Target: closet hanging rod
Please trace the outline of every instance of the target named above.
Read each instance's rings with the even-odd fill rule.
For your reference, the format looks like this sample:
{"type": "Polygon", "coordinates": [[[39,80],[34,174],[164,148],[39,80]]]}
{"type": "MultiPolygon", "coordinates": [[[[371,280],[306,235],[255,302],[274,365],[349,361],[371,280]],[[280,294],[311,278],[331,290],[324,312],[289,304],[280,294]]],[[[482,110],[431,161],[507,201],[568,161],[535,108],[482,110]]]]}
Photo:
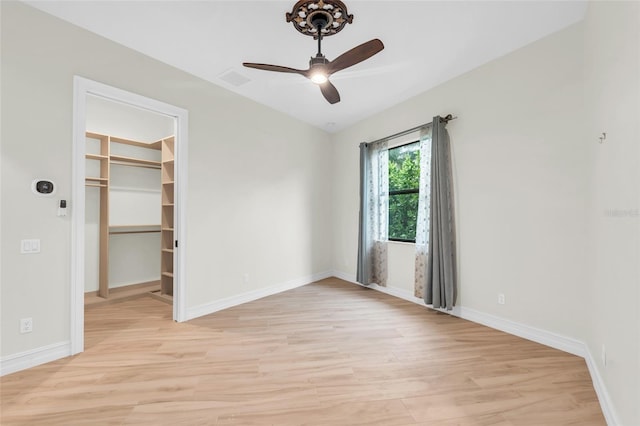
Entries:
{"type": "Polygon", "coordinates": [[[157,224],[153,223],[155,224],[142,224],[120,225],[110,225],[111,230],[122,229],[129,229],[150,228],[155,228],[160,229],[161,225],[157,224]]]}
{"type": "Polygon", "coordinates": [[[110,235],[125,234],[131,234],[154,233],[159,233],[161,225],[157,224],[150,224],[146,225],[142,224],[143,225],[115,225],[110,227],[109,232],[110,235]]]}
{"type": "Polygon", "coordinates": [[[134,234],[153,233],[159,233],[162,231],[158,230],[139,230],[137,231],[109,231],[110,236],[111,235],[130,234],[134,234]]]}
{"type": "Polygon", "coordinates": [[[145,168],[161,170],[161,165],[136,163],[132,162],[117,160],[112,160],[111,163],[113,165],[119,165],[145,168]]]}
{"type": "Polygon", "coordinates": [[[110,154],[111,161],[117,161],[129,163],[133,164],[137,164],[157,166],[161,165],[160,161],[150,160],[130,157],[119,155],[110,154]]]}

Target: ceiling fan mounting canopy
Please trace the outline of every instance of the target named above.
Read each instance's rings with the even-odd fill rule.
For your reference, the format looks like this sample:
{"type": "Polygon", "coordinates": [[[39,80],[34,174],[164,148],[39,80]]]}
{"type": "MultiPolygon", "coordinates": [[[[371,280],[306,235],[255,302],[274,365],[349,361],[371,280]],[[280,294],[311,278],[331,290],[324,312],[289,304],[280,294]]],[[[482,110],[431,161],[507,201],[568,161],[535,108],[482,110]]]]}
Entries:
{"type": "Polygon", "coordinates": [[[342,30],[347,23],[352,23],[353,19],[353,15],[348,14],[347,8],[343,2],[338,0],[300,0],[294,6],[291,13],[286,13],[286,22],[292,22],[296,30],[302,34],[318,38],[319,33],[324,37],[330,36],[335,34],[342,30]]]}
{"type": "Polygon", "coordinates": [[[332,23],[332,16],[325,11],[316,11],[309,15],[309,20],[312,26],[317,29],[324,30],[332,23]]]}

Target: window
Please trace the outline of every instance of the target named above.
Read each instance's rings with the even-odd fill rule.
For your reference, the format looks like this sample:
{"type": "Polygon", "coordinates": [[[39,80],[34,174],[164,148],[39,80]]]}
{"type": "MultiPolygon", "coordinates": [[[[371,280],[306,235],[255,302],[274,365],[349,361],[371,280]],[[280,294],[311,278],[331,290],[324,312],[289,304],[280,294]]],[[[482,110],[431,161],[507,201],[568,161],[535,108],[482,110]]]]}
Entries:
{"type": "Polygon", "coordinates": [[[416,141],[393,148],[388,150],[389,205],[388,214],[388,239],[392,241],[415,242],[419,194],[420,164],[420,142],[416,141]]]}

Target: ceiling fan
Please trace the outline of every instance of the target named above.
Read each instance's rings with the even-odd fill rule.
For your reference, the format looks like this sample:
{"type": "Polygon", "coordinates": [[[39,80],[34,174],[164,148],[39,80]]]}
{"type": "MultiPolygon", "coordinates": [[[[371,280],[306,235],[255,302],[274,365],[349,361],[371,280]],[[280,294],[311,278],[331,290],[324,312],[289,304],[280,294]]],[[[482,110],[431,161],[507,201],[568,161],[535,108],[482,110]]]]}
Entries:
{"type": "Polygon", "coordinates": [[[318,40],[318,50],[315,57],[311,57],[308,69],[302,70],[283,66],[257,63],[242,63],[246,67],[269,71],[299,74],[309,79],[320,87],[321,93],[331,105],[340,101],[339,91],[328,79],[332,74],[357,64],[371,57],[384,49],[383,43],[378,39],[371,40],[349,50],[330,62],[322,53],[321,46],[323,38],[337,33],[348,23],[352,22],[354,16],[348,14],[345,4],[338,0],[300,0],[294,6],[292,12],[286,14],[286,22],[293,22],[294,27],[302,34],[312,36],[318,40]]]}

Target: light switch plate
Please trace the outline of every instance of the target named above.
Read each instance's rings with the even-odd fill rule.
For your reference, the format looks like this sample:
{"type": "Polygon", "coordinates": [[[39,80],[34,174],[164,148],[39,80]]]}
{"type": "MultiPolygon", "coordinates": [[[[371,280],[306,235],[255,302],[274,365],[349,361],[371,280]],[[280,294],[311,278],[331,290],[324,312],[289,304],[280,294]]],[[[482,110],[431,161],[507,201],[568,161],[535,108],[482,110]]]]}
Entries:
{"type": "Polygon", "coordinates": [[[23,254],[30,254],[39,253],[40,251],[40,240],[38,239],[29,239],[25,240],[21,240],[21,248],[20,252],[23,254]]]}

